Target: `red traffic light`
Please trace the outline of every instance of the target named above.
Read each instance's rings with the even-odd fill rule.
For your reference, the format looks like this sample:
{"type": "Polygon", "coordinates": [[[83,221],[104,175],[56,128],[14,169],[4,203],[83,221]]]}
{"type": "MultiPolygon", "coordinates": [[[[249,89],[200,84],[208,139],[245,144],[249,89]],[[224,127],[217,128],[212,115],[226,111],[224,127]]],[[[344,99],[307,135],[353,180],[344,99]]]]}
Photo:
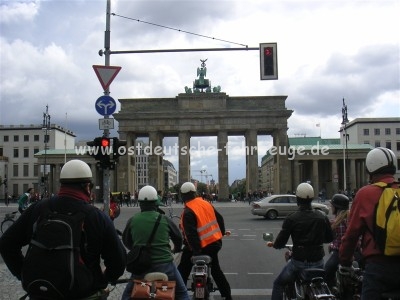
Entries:
{"type": "Polygon", "coordinates": [[[102,138],[101,142],[101,146],[104,147],[109,147],[110,145],[110,139],[106,138],[102,138]]]}
{"type": "Polygon", "coordinates": [[[277,48],[277,43],[260,43],[260,79],[263,80],[277,80],[278,78],[278,71],[277,48]]]}
{"type": "Polygon", "coordinates": [[[265,55],[267,56],[271,56],[273,53],[273,48],[271,47],[266,47],[264,50],[265,55]]]}

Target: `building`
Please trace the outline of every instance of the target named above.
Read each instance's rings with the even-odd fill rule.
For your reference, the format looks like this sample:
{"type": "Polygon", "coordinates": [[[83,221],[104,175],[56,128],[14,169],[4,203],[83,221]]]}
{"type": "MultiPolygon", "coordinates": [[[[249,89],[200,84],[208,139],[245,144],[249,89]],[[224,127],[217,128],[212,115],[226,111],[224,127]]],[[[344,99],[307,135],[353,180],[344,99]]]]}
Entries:
{"type": "Polygon", "coordinates": [[[352,144],[348,143],[346,152],[339,139],[323,139],[320,137],[293,137],[289,139],[289,149],[281,149],[271,148],[263,158],[261,167],[264,180],[262,190],[271,193],[292,193],[300,182],[308,182],[313,185],[316,195],[320,193],[325,197],[329,197],[338,192],[345,190],[345,184],[349,191],[355,190],[368,183],[368,177],[365,171],[365,158],[367,154],[373,147],[368,144],[352,144]],[[277,172],[276,161],[282,154],[287,156],[290,162],[290,173],[282,176],[288,176],[293,184],[291,189],[287,191],[283,191],[277,190],[276,180],[277,176],[277,172]],[[348,166],[346,172],[344,165],[345,161],[348,166]]]}
{"type": "Polygon", "coordinates": [[[45,159],[42,166],[34,155],[42,151],[46,152],[50,149],[57,149],[61,150],[73,148],[75,141],[75,133],[56,124],[50,124],[47,130],[43,130],[42,125],[31,125],[0,125],[0,177],[7,179],[6,184],[3,184],[0,189],[1,194],[0,198],[4,198],[5,194],[17,196],[25,192],[29,187],[33,187],[36,192],[43,193],[46,188],[49,193],[55,192],[51,189],[48,189],[48,177],[50,168],[45,159]],[[48,166],[45,169],[44,165],[48,166]]]}
{"type": "Polygon", "coordinates": [[[164,192],[170,191],[168,190],[173,187],[177,184],[178,184],[178,179],[177,172],[174,166],[171,162],[167,160],[163,160],[164,178],[164,192]]]}
{"type": "MultiPolygon", "coordinates": [[[[392,150],[397,158],[397,165],[400,166],[400,118],[357,118],[346,124],[346,131],[348,143],[353,144],[368,144],[375,148],[376,147],[384,147],[392,150]]],[[[399,167],[395,176],[398,181],[400,178],[400,171],[399,167]]],[[[341,131],[343,138],[344,134],[344,128],[341,131]]]]}
{"type": "Polygon", "coordinates": [[[148,185],[149,180],[148,177],[148,154],[146,154],[146,150],[148,146],[147,144],[142,141],[138,140],[137,142],[136,140],[135,162],[135,169],[136,186],[136,190],[139,191],[143,186],[148,185]]]}

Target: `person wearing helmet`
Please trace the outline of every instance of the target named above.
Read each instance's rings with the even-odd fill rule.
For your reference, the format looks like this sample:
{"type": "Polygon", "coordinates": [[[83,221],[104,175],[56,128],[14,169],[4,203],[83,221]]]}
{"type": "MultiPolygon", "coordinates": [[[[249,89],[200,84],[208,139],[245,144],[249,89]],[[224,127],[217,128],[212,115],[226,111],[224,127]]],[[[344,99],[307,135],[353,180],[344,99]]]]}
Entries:
{"type": "Polygon", "coordinates": [[[192,256],[201,255],[207,255],[211,257],[212,263],[211,274],[223,298],[227,300],[232,299],[230,286],[219,264],[218,253],[222,247],[222,238],[225,234],[229,235],[229,232],[225,232],[225,226],[223,218],[208,201],[197,195],[196,189],[193,183],[189,182],[184,182],[180,188],[181,196],[185,206],[181,217],[181,221],[180,225],[184,236],[184,247],[180,263],[178,268],[186,285],[193,265],[191,258],[192,256]]]}
{"type": "Polygon", "coordinates": [[[293,244],[293,249],[291,258],[278,276],[274,281],[271,299],[274,300],[279,299],[283,299],[283,293],[285,285],[291,282],[294,282],[296,274],[303,269],[314,268],[323,268],[324,262],[323,258],[325,254],[323,246],[324,243],[330,243],[333,239],[333,234],[328,217],[320,212],[312,209],[311,203],[314,198],[314,189],[309,183],[300,183],[296,190],[296,195],[298,207],[298,211],[288,216],[283,223],[282,228],[274,242],[269,242],[268,246],[278,249],[283,249],[291,236],[293,244]]]}
{"type": "MultiPolygon", "coordinates": [[[[176,281],[175,295],[177,300],[189,300],[187,289],[177,268],[173,260],[173,256],[170,246],[170,239],[174,245],[173,252],[180,252],[182,247],[182,236],[178,227],[171,219],[158,212],[158,194],[154,187],[147,185],[140,189],[138,196],[139,204],[141,211],[132,216],[128,221],[123,232],[123,244],[130,250],[136,245],[145,245],[149,238],[159,215],[161,215],[161,219],[151,244],[151,268],[143,274],[132,274],[131,278],[138,279],[143,278],[145,273],[154,272],[160,272],[165,273],[170,281],[176,281]]],[[[121,300],[129,300],[133,287],[132,281],[127,284],[122,296],[121,300]]]]}
{"type": "Polygon", "coordinates": [[[385,291],[398,289],[400,282],[400,256],[385,256],[374,241],[373,232],[374,224],[375,208],[384,189],[372,184],[382,182],[395,188],[399,187],[399,183],[395,181],[394,175],[397,169],[397,159],[394,153],[389,149],[381,147],[377,147],[369,151],[366,158],[366,170],[369,175],[370,184],[363,187],[358,190],[353,201],[349,216],[348,226],[339,249],[339,258],[340,268],[347,269],[351,268],[354,252],[357,247],[358,237],[362,237],[361,249],[365,265],[365,269],[363,274],[362,291],[361,299],[380,299],[381,292],[385,291]]]}
{"type": "Polygon", "coordinates": [[[349,199],[346,195],[342,194],[335,194],[330,201],[332,209],[332,214],[334,215],[334,219],[331,220],[331,227],[334,234],[334,239],[330,245],[329,244],[329,249],[331,254],[329,258],[325,263],[324,267],[326,274],[326,280],[329,287],[332,291],[335,284],[335,278],[336,272],[338,268],[339,262],[339,257],[338,253],[342,238],[347,228],[347,222],[349,211],[349,199]]]}
{"type": "Polygon", "coordinates": [[[73,214],[77,212],[83,212],[85,216],[83,227],[85,234],[85,243],[81,243],[80,256],[90,274],[85,282],[88,286],[80,291],[79,298],[84,298],[98,293],[107,287],[108,283],[116,280],[124,273],[126,262],[126,251],[109,217],[96,207],[90,204],[90,197],[92,186],[92,173],[90,168],[85,162],[76,159],[68,161],[62,168],[60,174],[60,181],[61,185],[57,196],[37,202],[28,207],[18,219],[0,238],[0,253],[12,274],[21,280],[24,258],[21,251],[32,239],[34,226],[39,218],[46,218],[48,210],[55,211],[61,214],[73,214]]]}

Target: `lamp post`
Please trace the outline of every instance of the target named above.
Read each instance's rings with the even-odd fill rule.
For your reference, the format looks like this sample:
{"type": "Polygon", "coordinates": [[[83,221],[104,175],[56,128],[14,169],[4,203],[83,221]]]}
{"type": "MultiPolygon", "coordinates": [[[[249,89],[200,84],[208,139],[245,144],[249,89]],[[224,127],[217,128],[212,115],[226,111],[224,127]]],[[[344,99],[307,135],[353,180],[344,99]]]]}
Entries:
{"type": "Polygon", "coordinates": [[[343,126],[343,136],[344,140],[343,147],[343,186],[345,193],[348,189],[347,186],[348,182],[347,177],[348,174],[347,169],[348,151],[348,147],[347,143],[348,139],[347,130],[346,126],[349,121],[347,115],[347,105],[345,104],[345,100],[343,97],[342,116],[342,121],[341,125],[343,126]]]}
{"type": "Polygon", "coordinates": [[[44,130],[45,134],[44,138],[45,150],[44,166],[43,171],[43,180],[44,190],[43,197],[47,197],[48,189],[47,183],[48,185],[48,183],[46,171],[47,163],[47,145],[49,141],[49,137],[48,133],[51,129],[51,125],[50,120],[51,118],[48,112],[48,105],[46,105],[46,112],[43,113],[43,119],[42,130],[44,130]]]}

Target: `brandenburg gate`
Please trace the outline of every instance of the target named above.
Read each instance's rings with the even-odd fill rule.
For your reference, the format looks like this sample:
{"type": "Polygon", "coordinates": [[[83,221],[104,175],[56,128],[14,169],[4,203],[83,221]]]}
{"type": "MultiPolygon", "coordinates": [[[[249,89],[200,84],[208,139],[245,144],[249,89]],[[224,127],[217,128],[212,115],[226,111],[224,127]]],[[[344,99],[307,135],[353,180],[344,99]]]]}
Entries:
{"type": "MultiPolygon", "coordinates": [[[[246,186],[247,192],[257,191],[258,185],[258,162],[257,135],[271,135],[273,139],[273,145],[277,147],[288,147],[287,122],[293,111],[286,108],[285,103],[287,96],[268,96],[232,97],[220,91],[220,87],[211,89],[208,80],[204,78],[206,69],[202,60],[202,68],[198,68],[197,73],[199,77],[193,84],[193,90],[186,87],[186,93],[182,93],[173,98],[143,98],[119,99],[121,110],[113,115],[119,123],[118,131],[121,139],[127,139],[127,148],[135,147],[137,138],[148,137],[151,149],[148,162],[148,168],[149,184],[160,190],[164,188],[163,159],[163,153],[156,150],[163,149],[163,137],[178,137],[179,173],[179,183],[191,180],[190,167],[190,151],[182,151],[190,148],[190,138],[198,136],[217,136],[219,199],[224,200],[228,199],[229,190],[228,173],[228,151],[225,151],[229,136],[244,136],[246,149],[246,186]]],[[[131,154],[120,158],[120,162],[118,167],[117,190],[135,191],[135,157],[131,154]]],[[[277,179],[273,190],[277,193],[285,193],[292,188],[289,161],[285,155],[275,155],[274,162],[277,179]]]]}

